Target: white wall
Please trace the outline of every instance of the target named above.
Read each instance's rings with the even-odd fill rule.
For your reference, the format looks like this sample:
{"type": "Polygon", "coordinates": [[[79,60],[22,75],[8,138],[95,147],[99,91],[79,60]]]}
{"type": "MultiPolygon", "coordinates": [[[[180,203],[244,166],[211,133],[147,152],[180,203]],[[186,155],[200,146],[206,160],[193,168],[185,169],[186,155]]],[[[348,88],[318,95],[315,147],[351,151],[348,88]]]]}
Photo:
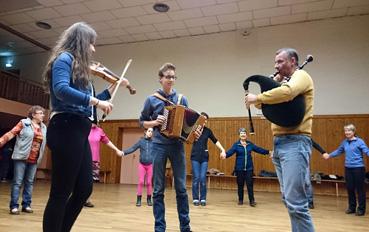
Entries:
{"type": "MultiPolygon", "coordinates": [[[[354,114],[369,113],[368,101],[369,95],[368,91],[369,83],[369,16],[368,15],[301,23],[253,29],[248,37],[243,38],[240,32],[232,32],[176,39],[172,39],[138,43],[97,47],[96,59],[118,74],[122,72],[125,62],[130,58],[134,59],[126,76],[137,90],[137,94],[131,97],[126,90],[119,91],[114,101],[115,109],[108,119],[133,119],[139,116],[145,98],[159,88],[157,73],[158,68],[165,62],[171,62],[176,65],[178,78],[175,88],[181,93],[187,96],[191,107],[199,111],[206,111],[211,117],[234,116],[247,116],[243,101],[244,92],[242,86],[245,77],[255,74],[261,74],[268,75],[274,72],[273,68],[275,51],[282,47],[295,47],[299,52],[302,61],[308,53],[314,55],[314,62],[309,64],[305,68],[313,77],[316,91],[314,113],[319,115],[330,114],[354,114]]],[[[97,89],[101,89],[108,83],[98,79],[96,83],[97,89]]],[[[27,60],[30,68],[37,59],[27,60]]],[[[252,86],[251,90],[257,92],[257,86],[252,86]]]]}

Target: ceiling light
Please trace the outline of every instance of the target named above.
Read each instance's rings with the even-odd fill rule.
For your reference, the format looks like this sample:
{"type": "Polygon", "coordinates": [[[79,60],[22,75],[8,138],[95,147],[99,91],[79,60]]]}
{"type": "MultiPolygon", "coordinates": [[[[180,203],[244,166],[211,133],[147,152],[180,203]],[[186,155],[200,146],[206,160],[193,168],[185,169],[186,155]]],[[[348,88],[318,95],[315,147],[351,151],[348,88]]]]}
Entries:
{"type": "Polygon", "coordinates": [[[8,58],[5,64],[6,69],[7,68],[9,68],[13,67],[13,59],[12,58],[8,58]]]}
{"type": "Polygon", "coordinates": [[[158,12],[162,13],[170,11],[169,10],[169,6],[167,4],[163,3],[156,3],[153,5],[153,9],[158,12]]]}
{"type": "Polygon", "coordinates": [[[38,27],[43,29],[48,30],[52,28],[51,25],[45,22],[39,21],[38,20],[35,24],[37,25],[35,26],[39,26],[38,27]]]}

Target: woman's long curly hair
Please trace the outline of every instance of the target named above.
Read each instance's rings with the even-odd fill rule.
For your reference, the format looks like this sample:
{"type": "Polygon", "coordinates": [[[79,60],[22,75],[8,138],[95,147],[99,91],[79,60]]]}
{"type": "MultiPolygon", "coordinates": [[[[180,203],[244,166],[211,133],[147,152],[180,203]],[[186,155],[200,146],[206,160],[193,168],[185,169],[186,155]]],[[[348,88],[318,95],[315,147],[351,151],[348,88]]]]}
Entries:
{"type": "Polygon", "coordinates": [[[74,24],[64,31],[61,35],[55,47],[54,47],[44,71],[43,75],[45,91],[49,92],[50,85],[52,73],[52,66],[54,61],[60,54],[64,52],[68,52],[72,54],[74,58],[72,65],[72,79],[73,83],[82,88],[87,88],[90,80],[89,73],[89,67],[92,55],[90,44],[94,45],[96,40],[97,35],[95,31],[92,27],[87,24],[83,22],[79,22],[74,24]]]}

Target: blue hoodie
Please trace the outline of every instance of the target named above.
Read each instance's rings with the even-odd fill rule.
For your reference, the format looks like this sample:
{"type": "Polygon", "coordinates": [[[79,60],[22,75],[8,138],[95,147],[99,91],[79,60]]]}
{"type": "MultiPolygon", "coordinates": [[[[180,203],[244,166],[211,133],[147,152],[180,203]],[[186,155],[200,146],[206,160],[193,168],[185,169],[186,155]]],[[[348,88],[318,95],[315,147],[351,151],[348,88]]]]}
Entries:
{"type": "Polygon", "coordinates": [[[226,153],[226,158],[227,158],[231,157],[235,152],[236,154],[235,167],[235,171],[244,171],[253,170],[253,164],[252,160],[251,151],[257,152],[257,153],[266,155],[269,154],[269,150],[266,150],[255,145],[249,141],[246,141],[246,148],[241,144],[240,140],[233,144],[233,145],[226,153]],[[247,159],[244,158],[247,156],[247,159]]]}

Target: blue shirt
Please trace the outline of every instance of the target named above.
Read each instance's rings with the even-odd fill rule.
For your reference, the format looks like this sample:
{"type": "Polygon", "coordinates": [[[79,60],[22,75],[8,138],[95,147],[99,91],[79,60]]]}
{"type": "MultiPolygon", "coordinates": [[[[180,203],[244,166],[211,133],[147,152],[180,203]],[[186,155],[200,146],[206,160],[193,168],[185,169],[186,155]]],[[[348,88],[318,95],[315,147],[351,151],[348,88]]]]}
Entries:
{"type": "MultiPolygon", "coordinates": [[[[89,87],[84,88],[77,85],[72,81],[72,68],[73,58],[72,54],[67,52],[63,52],[56,58],[52,65],[52,73],[50,91],[50,95],[52,111],[57,112],[63,112],[74,113],[83,116],[87,117],[91,116],[93,107],[89,106],[90,97],[92,94],[92,85],[87,86],[89,87]]],[[[96,97],[101,100],[106,100],[110,99],[110,94],[107,89],[100,93],[96,97]]]]}
{"type": "Polygon", "coordinates": [[[232,157],[231,156],[235,153],[236,153],[235,170],[238,171],[244,171],[251,170],[253,169],[253,165],[251,153],[252,151],[256,152],[260,154],[265,154],[263,155],[269,154],[269,151],[255,145],[249,141],[246,141],[246,148],[241,144],[240,140],[233,144],[233,145],[226,153],[226,158],[232,157]]]}
{"type": "Polygon", "coordinates": [[[355,137],[351,140],[345,139],[340,145],[337,150],[336,150],[329,154],[330,157],[335,157],[340,155],[345,152],[345,167],[349,168],[364,167],[363,155],[361,154],[366,153],[369,157],[369,149],[365,143],[361,138],[355,137]]]}
{"type": "MultiPolygon", "coordinates": [[[[139,121],[142,128],[144,121],[149,121],[156,120],[159,115],[163,115],[165,106],[169,105],[169,103],[163,101],[156,97],[151,94],[145,101],[139,121]]],[[[153,143],[166,144],[172,144],[176,143],[181,140],[174,138],[168,138],[161,134],[159,127],[154,127],[153,136],[153,143]]],[[[168,95],[160,88],[157,92],[170,101],[177,104],[178,99],[178,95],[176,90],[172,89],[172,93],[168,95]]],[[[188,102],[185,96],[183,96],[180,103],[182,105],[188,107],[188,102]]]]}

